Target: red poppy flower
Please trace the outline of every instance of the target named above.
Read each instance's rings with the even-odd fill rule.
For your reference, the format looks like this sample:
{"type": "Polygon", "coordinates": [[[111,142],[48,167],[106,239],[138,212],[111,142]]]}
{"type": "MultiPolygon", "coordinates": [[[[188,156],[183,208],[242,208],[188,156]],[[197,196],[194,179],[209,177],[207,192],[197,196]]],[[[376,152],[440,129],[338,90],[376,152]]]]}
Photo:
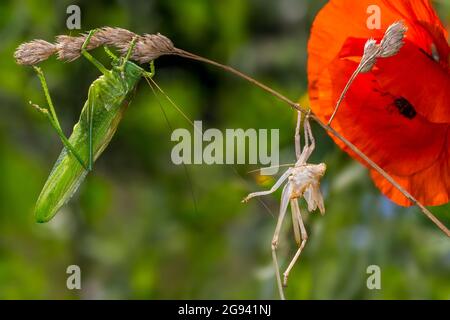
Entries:
{"type": "MultiPolygon", "coordinates": [[[[332,124],[334,128],[373,160],[387,172],[401,185],[424,205],[440,205],[449,202],[450,190],[450,48],[447,42],[447,33],[428,0],[409,1],[405,0],[331,0],[320,12],[314,22],[308,47],[309,58],[308,63],[309,91],[312,111],[326,123],[330,119],[337,101],[349,78],[356,69],[363,54],[365,43],[370,37],[380,41],[389,25],[400,20],[408,27],[404,45],[398,54],[392,57],[379,59],[371,72],[358,75],[349,90],[332,124]],[[378,5],[381,15],[381,29],[370,30],[367,25],[369,6],[378,5]]],[[[411,205],[410,201],[378,173],[372,170],[371,175],[376,185],[383,193],[397,204],[406,206],[411,205]]],[[[363,162],[336,138],[336,143],[353,157],[363,162]]]]}

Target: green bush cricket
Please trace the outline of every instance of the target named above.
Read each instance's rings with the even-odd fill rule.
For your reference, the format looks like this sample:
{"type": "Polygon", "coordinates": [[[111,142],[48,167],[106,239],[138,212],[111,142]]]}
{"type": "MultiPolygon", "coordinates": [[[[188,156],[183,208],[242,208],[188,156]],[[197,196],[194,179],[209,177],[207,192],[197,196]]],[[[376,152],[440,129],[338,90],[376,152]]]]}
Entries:
{"type": "Polygon", "coordinates": [[[87,47],[96,30],[91,30],[86,38],[81,48],[81,54],[98,68],[102,75],[91,84],[88,93],[88,97],[83,107],[79,120],[75,125],[69,138],[65,137],[56,114],[43,72],[39,67],[33,66],[39,77],[49,108],[42,108],[37,105],[32,104],[36,109],[45,114],[60,138],[64,146],[38,198],[35,209],[35,218],[38,223],[46,222],[52,219],[63,205],[67,203],[78,188],[88,173],[93,168],[93,164],[109,144],[126,110],[134,95],[137,84],[141,78],[151,79],[154,74],[153,60],[150,64],[150,73],[130,60],[136,41],[136,37],[131,41],[125,56],[118,58],[105,47],[106,52],[113,59],[111,71],[108,69],[87,52],[87,47]]]}

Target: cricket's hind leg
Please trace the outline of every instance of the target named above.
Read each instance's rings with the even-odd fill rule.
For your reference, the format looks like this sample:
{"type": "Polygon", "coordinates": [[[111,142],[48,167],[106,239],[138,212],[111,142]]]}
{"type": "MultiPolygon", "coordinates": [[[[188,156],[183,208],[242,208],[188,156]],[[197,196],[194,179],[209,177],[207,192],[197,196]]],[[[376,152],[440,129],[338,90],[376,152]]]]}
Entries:
{"type": "Polygon", "coordinates": [[[41,68],[34,66],[34,70],[36,71],[41,83],[46,99],[49,108],[42,108],[36,104],[29,103],[34,107],[40,112],[44,114],[48,119],[54,129],[57,133],[66,149],[72,154],[83,167],[85,170],[89,170],[82,158],[75,149],[64,134],[63,132],[52,101],[51,97],[49,93],[48,86],[43,72],[41,68]]]}
{"type": "Polygon", "coordinates": [[[309,120],[309,114],[307,114],[304,121],[304,133],[305,145],[302,151],[300,156],[297,161],[297,165],[302,165],[306,163],[313,152],[315,148],[315,141],[309,120]]]}
{"type": "MultiPolygon", "coordinates": [[[[90,172],[93,168],[94,157],[93,148],[93,126],[94,106],[93,95],[89,94],[88,101],[87,117],[88,119],[88,142],[89,146],[88,163],[88,169],[90,172]]],[[[81,54],[96,67],[101,72],[105,75],[107,75],[111,72],[104,66],[87,51],[87,47],[89,44],[93,35],[99,30],[95,29],[90,31],[85,40],[81,48],[81,54]]],[[[114,56],[110,50],[105,49],[108,54],[114,56]]]]}
{"type": "Polygon", "coordinates": [[[298,111],[297,120],[297,122],[295,134],[295,145],[296,159],[299,160],[301,156],[302,151],[301,148],[301,141],[300,130],[302,118],[302,112],[300,111],[298,111]]]}
{"type": "Polygon", "coordinates": [[[282,194],[279,215],[275,231],[271,243],[272,257],[276,275],[277,285],[279,291],[280,299],[285,300],[284,292],[280,272],[280,268],[278,262],[277,254],[276,252],[278,247],[279,241],[279,237],[281,229],[286,213],[289,204],[292,191],[292,187],[290,183],[285,185],[282,194]]]}
{"type": "Polygon", "coordinates": [[[292,220],[294,227],[294,232],[296,240],[298,247],[297,251],[286,270],[283,275],[284,279],[283,280],[283,286],[287,286],[288,278],[291,271],[301,254],[306,244],[308,237],[306,229],[301,215],[301,211],[297,199],[291,199],[290,202],[292,213],[292,220]]]}

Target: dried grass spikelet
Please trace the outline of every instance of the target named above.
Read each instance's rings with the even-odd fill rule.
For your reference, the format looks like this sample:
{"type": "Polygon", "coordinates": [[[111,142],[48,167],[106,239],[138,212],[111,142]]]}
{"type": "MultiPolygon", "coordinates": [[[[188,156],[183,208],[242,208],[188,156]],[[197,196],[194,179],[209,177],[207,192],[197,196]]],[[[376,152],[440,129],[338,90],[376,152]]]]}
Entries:
{"type": "MultiPolygon", "coordinates": [[[[77,37],[62,35],[56,37],[56,43],[58,59],[65,61],[70,62],[75,60],[81,56],[81,49],[87,37],[87,34],[85,34],[77,37]]],[[[100,37],[93,35],[91,38],[86,48],[88,50],[92,50],[103,45],[104,43],[104,39],[100,37]]]]}
{"type": "Polygon", "coordinates": [[[397,54],[404,45],[404,41],[405,35],[408,29],[403,23],[404,22],[399,21],[389,26],[380,44],[381,50],[380,57],[385,58],[393,56],[397,54]]]}
{"type": "MultiPolygon", "coordinates": [[[[129,45],[132,39],[136,36],[133,32],[120,28],[105,27],[100,29],[92,35],[86,49],[91,50],[104,45],[110,45],[118,47],[129,45]]],[[[57,39],[58,59],[70,62],[75,60],[80,57],[82,46],[86,40],[87,34],[76,37],[63,35],[57,36],[57,39]]]]}
{"type": "Polygon", "coordinates": [[[337,102],[334,110],[328,122],[328,126],[330,126],[335,117],[344,98],[353,82],[360,73],[366,73],[371,71],[379,58],[387,58],[396,55],[404,45],[404,40],[407,28],[402,21],[398,21],[389,26],[384,35],[379,45],[374,39],[370,39],[365,43],[364,52],[359,65],[348,81],[341,94],[337,102]]]}
{"type": "MultiPolygon", "coordinates": [[[[132,32],[121,28],[104,27],[96,31],[91,37],[86,49],[91,50],[101,46],[107,45],[115,47],[122,55],[126,54],[130,47],[132,40],[136,38],[135,47],[131,55],[131,59],[140,63],[146,63],[163,55],[175,53],[175,48],[171,40],[160,34],[147,34],[139,36],[132,32]]],[[[84,34],[76,37],[64,35],[57,36],[55,45],[43,40],[35,40],[31,42],[22,44],[15,52],[15,57],[18,64],[33,65],[43,61],[50,57],[52,54],[56,53],[59,60],[70,62],[75,60],[81,56],[81,49],[88,35],[84,34]]]]}
{"type": "Polygon", "coordinates": [[[107,27],[94,34],[93,38],[99,39],[103,45],[109,45],[114,47],[119,51],[121,55],[125,55],[129,50],[132,40],[136,38],[135,46],[130,59],[142,63],[146,63],[159,57],[166,54],[171,54],[174,50],[174,46],[171,40],[160,34],[146,34],[142,36],[139,36],[125,29],[107,27]]]}
{"type": "Polygon", "coordinates": [[[403,22],[399,21],[394,23],[388,27],[379,45],[374,39],[370,39],[366,42],[363,56],[361,61],[359,73],[363,73],[370,72],[376,63],[378,58],[386,58],[391,57],[397,54],[404,45],[404,40],[407,29],[403,22]]]}
{"type": "MultiPolygon", "coordinates": [[[[172,53],[174,49],[173,43],[166,37],[160,34],[146,34],[143,36],[139,36],[132,32],[125,29],[120,28],[104,27],[93,34],[87,47],[87,50],[91,50],[103,45],[107,45],[115,47],[122,55],[126,54],[131,44],[132,40],[136,37],[136,43],[132,54],[131,59],[141,63],[145,63],[155,59],[162,55],[172,53]]],[[[80,57],[81,53],[81,48],[85,40],[87,35],[77,37],[63,36],[57,36],[58,59],[70,62],[80,57]]]]}
{"type": "Polygon", "coordinates": [[[91,39],[98,42],[102,45],[111,45],[116,46],[129,44],[133,38],[137,36],[136,34],[128,30],[122,28],[114,27],[104,27],[95,32],[91,39]]]}
{"type": "Polygon", "coordinates": [[[131,58],[136,61],[140,63],[146,63],[150,61],[154,60],[163,55],[174,54],[175,48],[171,40],[163,35],[159,33],[157,34],[146,34],[142,36],[137,39],[136,45],[131,58]]]}
{"type": "Polygon", "coordinates": [[[97,42],[94,45],[109,45],[114,47],[119,51],[121,55],[125,55],[129,50],[132,40],[136,38],[135,46],[131,56],[131,59],[140,63],[146,63],[159,57],[166,54],[171,54],[174,50],[174,46],[171,40],[160,34],[146,34],[142,36],[139,36],[132,32],[125,29],[106,27],[101,29],[92,36],[91,41],[97,42]]]}
{"type": "Polygon", "coordinates": [[[21,65],[34,65],[47,59],[53,54],[57,51],[56,46],[46,41],[42,40],[34,40],[29,42],[21,44],[16,50],[14,54],[14,57],[17,63],[21,65]]]}
{"type": "MultiPolygon", "coordinates": [[[[57,53],[58,59],[69,62],[73,61],[80,57],[81,53],[80,50],[85,40],[85,36],[77,37],[69,36],[65,35],[61,35],[56,37],[56,41],[57,53]]],[[[88,46],[91,47],[91,45],[88,46]]]]}
{"type": "Polygon", "coordinates": [[[369,39],[366,43],[365,45],[364,52],[361,62],[361,68],[360,72],[362,73],[366,73],[370,71],[371,71],[375,64],[376,64],[378,55],[379,55],[380,47],[376,42],[377,41],[373,39],[369,39]]]}

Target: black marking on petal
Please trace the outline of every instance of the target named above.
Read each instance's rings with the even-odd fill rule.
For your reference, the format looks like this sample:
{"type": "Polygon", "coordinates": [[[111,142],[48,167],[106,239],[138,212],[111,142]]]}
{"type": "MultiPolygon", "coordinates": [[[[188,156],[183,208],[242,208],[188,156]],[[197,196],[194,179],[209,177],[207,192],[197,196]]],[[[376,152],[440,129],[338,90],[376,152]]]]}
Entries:
{"type": "Polygon", "coordinates": [[[400,114],[409,119],[413,119],[416,117],[417,113],[415,109],[408,100],[402,97],[400,98],[395,99],[394,104],[397,109],[400,113],[400,114]]]}

